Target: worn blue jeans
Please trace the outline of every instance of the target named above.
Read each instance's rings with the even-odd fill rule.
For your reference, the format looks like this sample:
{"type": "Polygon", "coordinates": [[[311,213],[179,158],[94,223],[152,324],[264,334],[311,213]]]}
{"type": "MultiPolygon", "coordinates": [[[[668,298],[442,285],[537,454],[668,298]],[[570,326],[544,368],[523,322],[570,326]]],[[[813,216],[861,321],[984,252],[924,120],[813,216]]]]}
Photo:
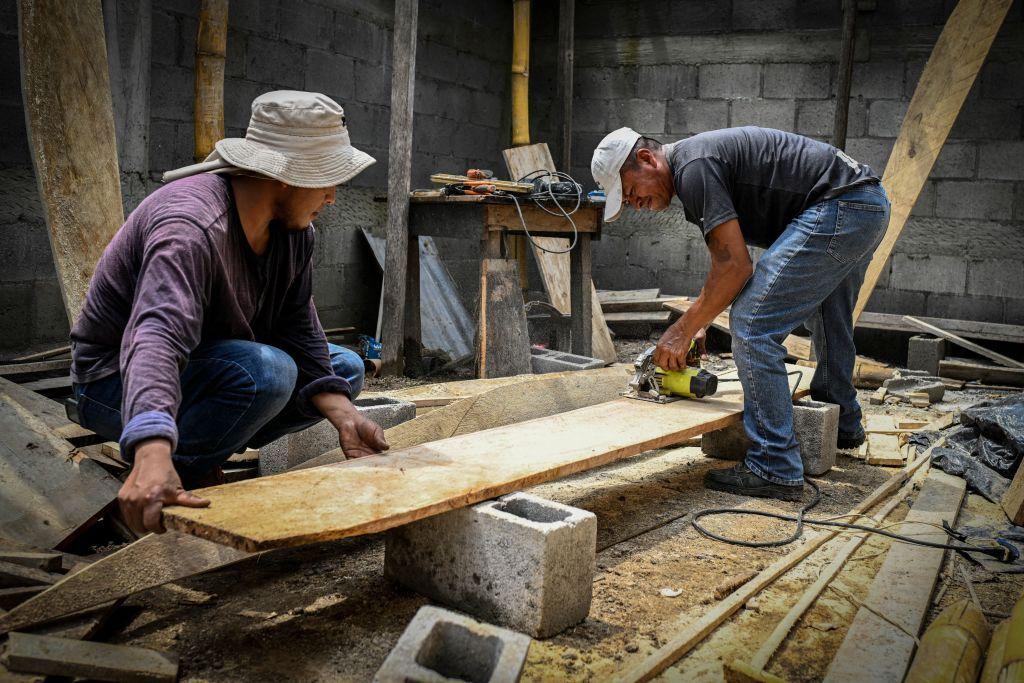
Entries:
{"type": "Polygon", "coordinates": [[[889,217],[889,201],[879,183],[854,188],[840,196],[811,206],[794,219],[771,247],[759,258],[752,276],[732,305],[730,316],[733,355],[744,391],[744,428],[753,445],[747,453],[746,464],[756,475],[779,485],[800,485],[803,481],[803,467],[794,432],[790,386],[797,380],[786,376],[784,338],[803,322],[810,329],[817,362],[811,384],[811,397],[840,405],[839,432],[852,437],[863,433],[860,408],[852,381],[855,358],[852,312],[870,259],[885,233],[889,217]]]}
{"type": "MultiPolygon", "coordinates": [[[[180,474],[200,475],[223,463],[234,453],[247,447],[258,448],[286,434],[298,431],[317,423],[321,418],[311,418],[300,412],[296,404],[297,366],[289,355],[276,347],[243,340],[219,340],[202,344],[193,351],[181,376],[182,398],[177,417],[179,441],[173,460],[180,474]]],[[[106,439],[118,441],[122,430],[122,380],[118,373],[86,384],[73,386],[81,424],[106,439]]],[[[328,343],[334,373],[348,380],[354,396],[361,390],[364,379],[364,363],[354,351],[328,343]]]]}

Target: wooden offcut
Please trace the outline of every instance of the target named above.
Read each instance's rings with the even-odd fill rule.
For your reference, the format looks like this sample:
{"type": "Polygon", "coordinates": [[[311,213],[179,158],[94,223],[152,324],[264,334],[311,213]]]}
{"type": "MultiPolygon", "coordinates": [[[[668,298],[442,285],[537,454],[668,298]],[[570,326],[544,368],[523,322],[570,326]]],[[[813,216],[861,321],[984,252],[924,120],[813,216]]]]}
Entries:
{"type": "MultiPolygon", "coordinates": [[[[873,681],[897,681],[903,679],[915,648],[915,640],[930,606],[935,585],[945,558],[945,550],[895,542],[891,547],[826,674],[826,683],[873,681]]],[[[966,489],[964,480],[933,469],[929,473],[913,507],[898,530],[903,535],[939,543],[947,542],[948,537],[941,527],[944,521],[954,526],[966,489]]]]}
{"type": "Polygon", "coordinates": [[[1024,525],[1024,468],[1019,466],[1009,486],[1001,499],[1001,506],[1010,521],[1019,526],[1024,525]]]}
{"type": "Polygon", "coordinates": [[[201,0],[196,43],[194,97],[194,160],[201,163],[213,150],[216,142],[225,137],[224,128],[224,85],[228,19],[228,0],[201,0]]]}
{"type": "Polygon", "coordinates": [[[48,572],[22,564],[0,560],[0,587],[13,587],[26,586],[47,585],[55,583],[58,577],[48,572]]]}
{"type": "MultiPolygon", "coordinates": [[[[299,545],[380,531],[550,480],[584,471],[655,448],[667,446],[739,421],[742,408],[742,389],[730,382],[727,389],[706,400],[677,402],[664,405],[624,398],[564,413],[337,464],[204,489],[198,494],[212,501],[208,509],[192,509],[174,506],[163,509],[167,527],[250,551],[299,545]],[[346,496],[317,495],[318,491],[346,491],[346,496]]],[[[806,378],[797,394],[804,394],[810,378],[806,378]]]]}
{"type": "MultiPolygon", "coordinates": [[[[570,314],[570,255],[565,253],[552,253],[542,250],[538,246],[555,251],[565,250],[570,244],[565,238],[534,237],[531,244],[536,262],[552,305],[565,315],[570,314]]],[[[543,170],[552,171],[556,169],[546,142],[503,150],[503,157],[512,179],[521,178],[534,171],[543,170]]],[[[591,298],[591,355],[607,362],[615,362],[617,355],[592,281],[589,286],[591,298]]]]}
{"type": "Polygon", "coordinates": [[[1013,0],[960,0],[947,21],[918,82],[884,172],[882,182],[892,205],[888,228],[869,265],[853,313],[854,322],[859,318],[888,262],[889,258],[953,125],[1011,5],[1013,0]]]}
{"type": "Polygon", "coordinates": [[[18,0],[19,40],[23,100],[31,154],[54,259],[69,321],[73,323],[82,307],[93,270],[111,237],[124,221],[102,13],[100,0],[18,0]]]}
{"type": "Polygon", "coordinates": [[[8,668],[13,671],[111,681],[138,682],[173,682],[177,680],[178,664],[176,655],[142,648],[59,638],[23,633],[11,633],[8,638],[5,660],[8,668]]]}
{"type": "Polygon", "coordinates": [[[496,258],[484,258],[481,263],[481,277],[476,346],[477,377],[484,378],[512,376],[531,372],[531,354],[523,296],[519,285],[518,266],[515,260],[496,258]]]}
{"type": "Polygon", "coordinates": [[[905,463],[905,456],[900,450],[900,446],[893,417],[888,415],[872,415],[867,418],[866,430],[867,450],[867,463],[872,465],[885,466],[899,466],[905,463]]]}

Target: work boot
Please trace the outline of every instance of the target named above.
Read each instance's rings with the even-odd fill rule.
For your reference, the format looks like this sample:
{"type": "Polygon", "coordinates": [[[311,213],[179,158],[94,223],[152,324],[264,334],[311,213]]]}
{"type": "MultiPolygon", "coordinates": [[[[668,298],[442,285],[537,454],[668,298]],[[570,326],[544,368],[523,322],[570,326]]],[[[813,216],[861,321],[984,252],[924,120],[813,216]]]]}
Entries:
{"type": "Polygon", "coordinates": [[[788,501],[801,501],[803,494],[803,484],[795,486],[788,486],[773,483],[755,474],[747,467],[745,463],[741,462],[732,468],[711,470],[705,474],[704,481],[706,488],[741,495],[757,497],[778,499],[788,501]]]}
{"type": "Polygon", "coordinates": [[[865,441],[866,435],[862,430],[860,433],[851,435],[840,432],[838,435],[837,444],[837,448],[840,450],[851,450],[859,448],[865,441]]]}

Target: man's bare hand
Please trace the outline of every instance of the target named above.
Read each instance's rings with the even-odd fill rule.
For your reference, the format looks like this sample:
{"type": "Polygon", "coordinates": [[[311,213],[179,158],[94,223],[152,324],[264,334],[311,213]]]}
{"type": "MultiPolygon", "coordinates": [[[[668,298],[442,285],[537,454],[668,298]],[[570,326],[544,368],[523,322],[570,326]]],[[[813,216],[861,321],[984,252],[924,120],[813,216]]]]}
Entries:
{"type": "Polygon", "coordinates": [[[358,411],[348,398],[344,394],[323,393],[313,397],[313,402],[338,431],[340,445],[347,458],[357,458],[376,454],[389,448],[381,427],[358,411]]]}
{"type": "Polygon", "coordinates": [[[692,337],[684,331],[681,325],[677,322],[668,328],[658,340],[653,358],[656,365],[666,371],[680,371],[686,367],[686,357],[689,351],[690,343],[696,336],[692,337]]]}
{"type": "Polygon", "coordinates": [[[162,521],[162,508],[167,505],[181,505],[189,507],[207,507],[210,502],[184,489],[172,462],[170,442],[160,438],[142,441],[136,447],[133,468],[118,494],[119,507],[124,520],[132,530],[138,533],[153,532],[162,534],[165,530],[162,521]]]}

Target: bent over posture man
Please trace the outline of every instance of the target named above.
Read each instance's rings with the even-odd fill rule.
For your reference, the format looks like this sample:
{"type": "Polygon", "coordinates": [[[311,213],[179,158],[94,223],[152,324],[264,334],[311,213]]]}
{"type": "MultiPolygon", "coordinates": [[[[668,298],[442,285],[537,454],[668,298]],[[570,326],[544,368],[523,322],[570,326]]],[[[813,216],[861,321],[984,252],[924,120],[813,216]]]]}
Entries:
{"type": "Polygon", "coordinates": [[[72,377],[81,423],[107,439],[119,439],[122,455],[134,464],[119,494],[121,512],[134,530],[162,531],[162,505],[204,506],[209,503],[184,489],[212,478],[227,457],[246,447],[259,447],[287,433],[303,429],[326,417],[337,428],[345,455],[358,458],[387,448],[381,428],[358,413],[350,401],[359,393],[364,377],[363,362],[355,353],[327,343],[312,300],[313,219],[335,199],[335,186],[352,178],[375,161],[351,146],[341,106],[317,93],[277,91],[256,98],[245,139],[221,139],[206,162],[174,173],[184,177],[154,192],[135,209],[107,247],[92,278],[83,310],[72,330],[72,377]]]}
{"type": "Polygon", "coordinates": [[[668,371],[683,368],[690,342],[729,304],[733,354],[744,393],[744,428],[752,444],[744,462],[731,469],[710,471],[704,481],[709,488],[748,495],[799,500],[803,490],[803,468],[793,428],[793,412],[782,340],[803,322],[809,326],[818,362],[811,384],[812,398],[840,405],[839,447],[851,449],[864,441],[860,407],[851,381],[855,360],[852,312],[868,264],[887,227],[890,204],[875,172],[828,144],[781,131],[751,126],[706,132],[665,146],[626,127],[606,135],[593,154],[592,173],[607,193],[605,221],[615,221],[624,202],[638,209],[664,210],[677,195],[687,220],[700,228],[711,255],[711,268],[702,291],[693,306],[660,337],[654,356],[655,363],[668,371]],[[746,245],[765,248],[754,267],[746,245]]]}

